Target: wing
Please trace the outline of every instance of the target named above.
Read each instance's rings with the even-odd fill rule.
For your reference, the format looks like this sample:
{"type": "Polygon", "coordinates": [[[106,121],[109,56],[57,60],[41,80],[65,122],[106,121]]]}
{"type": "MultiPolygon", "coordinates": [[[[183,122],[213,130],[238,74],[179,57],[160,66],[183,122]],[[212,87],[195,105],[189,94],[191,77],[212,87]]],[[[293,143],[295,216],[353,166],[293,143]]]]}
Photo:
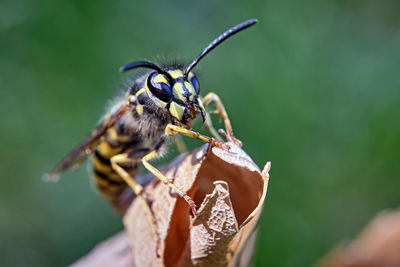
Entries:
{"type": "Polygon", "coordinates": [[[98,125],[91,133],[91,134],[87,137],[74,149],[47,173],[42,177],[46,181],[57,181],[62,174],[70,170],[78,168],[93,152],[95,148],[101,141],[102,137],[110,127],[113,127],[120,118],[130,109],[130,105],[126,104],[121,106],[115,111],[106,117],[103,122],[98,125]]]}

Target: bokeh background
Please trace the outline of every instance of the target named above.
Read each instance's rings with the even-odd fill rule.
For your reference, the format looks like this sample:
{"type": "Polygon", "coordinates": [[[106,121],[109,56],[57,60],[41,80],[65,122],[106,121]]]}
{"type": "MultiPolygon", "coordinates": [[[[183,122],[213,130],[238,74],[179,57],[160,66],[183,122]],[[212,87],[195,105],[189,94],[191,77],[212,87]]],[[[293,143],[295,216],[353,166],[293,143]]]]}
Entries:
{"type": "MultiPolygon", "coordinates": [[[[69,264],[88,252],[97,243],[122,229],[121,219],[94,190],[85,167],[67,175],[57,184],[42,183],[41,175],[87,134],[105,111],[105,104],[123,88],[128,79],[117,71],[121,65],[138,59],[178,58],[187,63],[197,55],[205,45],[224,30],[246,19],[259,18],[259,24],[226,42],[206,57],[198,67],[202,93],[214,91],[223,99],[232,120],[236,135],[243,141],[245,149],[261,167],[267,161],[272,161],[271,180],[254,259],[254,266],[309,266],[342,240],[353,238],[379,210],[399,207],[400,201],[400,119],[400,1],[360,1],[174,1],[85,1],[3,0],[0,4],[0,158],[0,266],[60,266],[69,264]]],[[[199,146],[199,142],[187,141],[192,148],[199,146]]]]}

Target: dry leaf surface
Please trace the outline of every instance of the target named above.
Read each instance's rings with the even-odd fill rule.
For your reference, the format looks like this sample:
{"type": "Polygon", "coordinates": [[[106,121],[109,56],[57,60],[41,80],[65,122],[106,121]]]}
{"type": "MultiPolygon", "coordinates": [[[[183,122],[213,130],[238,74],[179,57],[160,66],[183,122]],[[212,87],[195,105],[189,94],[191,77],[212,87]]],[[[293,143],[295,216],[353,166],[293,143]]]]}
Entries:
{"type": "MultiPolygon", "coordinates": [[[[229,142],[230,150],[207,145],[189,154],[183,154],[173,161],[163,172],[172,182],[193,199],[198,207],[198,216],[193,217],[186,202],[178,196],[167,186],[155,179],[144,188],[155,218],[156,228],[152,227],[152,221],[143,209],[143,204],[139,199],[135,199],[129,207],[124,217],[124,222],[126,233],[122,234],[128,242],[131,253],[126,255],[132,262],[123,266],[248,266],[253,250],[256,233],[256,226],[261,213],[267,190],[270,163],[266,164],[262,173],[243,149],[229,142]]],[[[98,253],[95,249],[88,257],[94,257],[98,253]]]]}
{"type": "Polygon", "coordinates": [[[87,255],[80,259],[71,266],[73,267],[92,267],[103,266],[124,267],[133,266],[133,260],[131,250],[127,236],[125,232],[122,232],[101,243],[94,248],[91,253],[87,255]]]}
{"type": "Polygon", "coordinates": [[[318,264],[318,266],[325,267],[373,267],[377,266],[388,267],[396,267],[400,266],[400,211],[394,212],[382,212],[374,219],[367,226],[354,241],[349,244],[340,246],[323,258],[318,264]]]}

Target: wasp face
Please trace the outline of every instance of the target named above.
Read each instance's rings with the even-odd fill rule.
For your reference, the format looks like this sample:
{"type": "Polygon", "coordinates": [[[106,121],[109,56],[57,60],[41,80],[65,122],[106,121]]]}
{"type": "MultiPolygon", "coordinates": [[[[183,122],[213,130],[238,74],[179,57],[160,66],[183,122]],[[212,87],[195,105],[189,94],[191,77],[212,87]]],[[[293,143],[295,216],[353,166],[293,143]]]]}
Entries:
{"type": "Polygon", "coordinates": [[[168,110],[169,114],[177,120],[185,125],[189,125],[191,120],[192,120],[196,117],[197,113],[201,114],[204,121],[205,115],[203,106],[199,98],[199,84],[197,79],[191,71],[186,78],[181,70],[177,69],[175,70],[169,70],[162,73],[156,71],[151,73],[148,77],[146,83],[146,90],[152,99],[160,105],[168,110]]]}

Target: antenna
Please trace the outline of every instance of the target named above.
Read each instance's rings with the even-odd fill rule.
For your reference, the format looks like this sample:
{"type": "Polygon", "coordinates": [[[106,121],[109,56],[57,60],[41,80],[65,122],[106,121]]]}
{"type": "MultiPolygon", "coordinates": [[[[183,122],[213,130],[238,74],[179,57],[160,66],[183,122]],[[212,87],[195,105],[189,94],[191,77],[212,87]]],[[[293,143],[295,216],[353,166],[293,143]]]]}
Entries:
{"type": "Polygon", "coordinates": [[[220,35],[209,44],[193,61],[186,69],[184,76],[187,77],[188,73],[194,68],[203,57],[228,38],[241,31],[257,23],[259,21],[256,19],[251,19],[246,21],[245,21],[229,29],[220,35]]]}
{"type": "Polygon", "coordinates": [[[119,71],[122,72],[126,72],[126,71],[142,67],[145,68],[156,70],[157,72],[165,75],[170,81],[174,81],[173,80],[169,73],[161,69],[161,68],[154,64],[150,62],[144,61],[137,61],[125,65],[120,68],[119,71]]]}

